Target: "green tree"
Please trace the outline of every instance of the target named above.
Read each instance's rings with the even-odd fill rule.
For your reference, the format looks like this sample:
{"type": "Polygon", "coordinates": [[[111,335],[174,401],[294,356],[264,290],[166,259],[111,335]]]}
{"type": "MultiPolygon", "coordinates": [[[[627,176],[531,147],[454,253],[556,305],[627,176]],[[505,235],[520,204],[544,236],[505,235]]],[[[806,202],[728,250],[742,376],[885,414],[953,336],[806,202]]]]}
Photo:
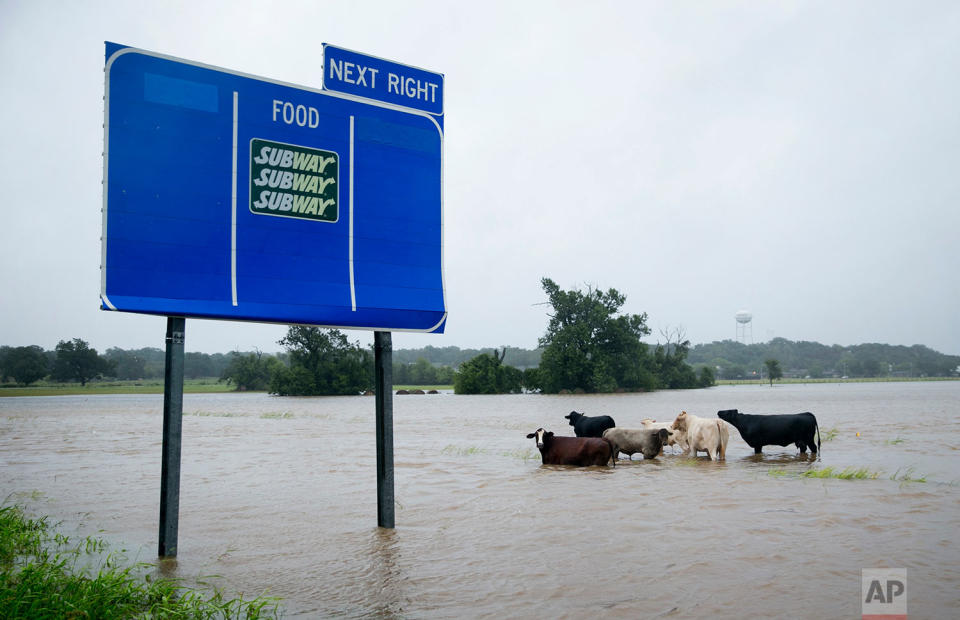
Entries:
{"type": "Polygon", "coordinates": [[[25,386],[45,377],[48,372],[48,363],[46,354],[40,346],[33,345],[29,346],[7,348],[4,352],[0,364],[3,370],[0,374],[11,377],[17,384],[25,386]]]}
{"type": "Polygon", "coordinates": [[[77,337],[69,341],[60,341],[56,347],[56,358],[51,375],[58,381],[79,381],[83,387],[87,381],[106,375],[112,375],[116,367],[115,363],[98,354],[96,349],[90,348],[88,343],[77,337]]]}
{"type": "Polygon", "coordinates": [[[527,368],[523,370],[522,384],[524,388],[530,391],[542,391],[542,384],[540,370],[539,368],[527,368]]]}
{"type": "Polygon", "coordinates": [[[712,387],[715,383],[715,374],[713,369],[709,366],[702,366],[698,374],[698,383],[700,387],[712,387]]]}
{"type": "Polygon", "coordinates": [[[237,352],[232,354],[231,361],[223,372],[219,380],[234,384],[237,391],[261,391],[267,389],[274,374],[284,369],[282,363],[274,357],[269,355],[265,357],[258,351],[254,353],[244,354],[237,352]]]}
{"type": "Polygon", "coordinates": [[[767,359],[763,362],[767,372],[771,388],[774,380],[782,378],[783,374],[779,361],[775,359],[767,359]]]}
{"type": "Polygon", "coordinates": [[[130,379],[141,379],[147,377],[146,368],[146,359],[135,350],[128,351],[114,347],[107,349],[104,356],[115,364],[115,376],[119,379],[127,380],[130,379]]]}
{"type": "Polygon", "coordinates": [[[502,363],[507,348],[504,349],[502,354],[482,354],[460,365],[454,376],[454,393],[459,394],[486,394],[517,393],[522,390],[523,372],[518,369],[502,363]]]}
{"type": "Polygon", "coordinates": [[[306,326],[290,326],[286,336],[278,342],[289,352],[290,367],[278,368],[270,382],[270,392],[282,395],[342,395],[357,394],[373,387],[373,357],[370,351],[360,347],[359,342],[351,344],[343,333],[335,329],[324,329],[306,326]]]}
{"type": "Polygon", "coordinates": [[[546,333],[538,342],[543,351],[539,368],[543,392],[554,393],[565,388],[581,388],[588,392],[610,392],[618,387],[631,388],[655,388],[655,378],[650,374],[647,348],[639,339],[649,333],[646,314],[620,314],[620,309],[627,298],[613,288],[605,292],[589,288],[585,293],[578,290],[564,291],[549,278],[542,278],[541,283],[552,311],[546,333]]]}

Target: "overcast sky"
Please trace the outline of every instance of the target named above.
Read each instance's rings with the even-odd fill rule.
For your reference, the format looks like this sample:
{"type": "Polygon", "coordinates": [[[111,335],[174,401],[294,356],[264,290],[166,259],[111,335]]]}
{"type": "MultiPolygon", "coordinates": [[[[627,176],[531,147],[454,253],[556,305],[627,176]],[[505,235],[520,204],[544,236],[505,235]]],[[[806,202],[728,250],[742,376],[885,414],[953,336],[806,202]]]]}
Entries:
{"type": "MultiPolygon", "coordinates": [[[[693,344],[735,338],[735,312],[752,311],[754,342],[780,338],[846,345],[864,343],[923,344],[945,353],[960,354],[960,3],[954,2],[369,2],[68,2],[3,0],[0,5],[0,115],[5,143],[0,155],[0,344],[54,347],[59,340],[80,337],[97,348],[163,346],[164,318],[99,311],[104,41],[108,40],[207,64],[311,87],[321,84],[321,42],[445,73],[445,278],[449,316],[445,335],[395,333],[395,349],[430,345],[535,347],[549,320],[539,279],[549,276],[564,288],[613,287],[627,295],[626,312],[647,312],[654,343],[662,330],[682,329],[693,344]]],[[[187,351],[278,350],[284,326],[187,320],[187,351]]],[[[350,331],[351,338],[370,343],[371,332],[350,331]]]]}

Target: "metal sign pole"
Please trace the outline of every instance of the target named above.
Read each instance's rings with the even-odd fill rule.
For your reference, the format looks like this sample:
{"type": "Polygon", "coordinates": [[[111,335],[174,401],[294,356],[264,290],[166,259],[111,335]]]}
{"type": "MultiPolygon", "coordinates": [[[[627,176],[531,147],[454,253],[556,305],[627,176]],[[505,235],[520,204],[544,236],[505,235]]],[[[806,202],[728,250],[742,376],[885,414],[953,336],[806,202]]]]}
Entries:
{"type": "Polygon", "coordinates": [[[160,508],[159,525],[159,557],[176,557],[177,553],[182,422],[184,363],[184,345],[185,317],[167,317],[164,386],[162,457],[160,508]]]}
{"type": "Polygon", "coordinates": [[[391,333],[376,331],[374,335],[375,361],[376,434],[377,458],[378,527],[395,528],[393,437],[392,373],[392,346],[391,333]]]}

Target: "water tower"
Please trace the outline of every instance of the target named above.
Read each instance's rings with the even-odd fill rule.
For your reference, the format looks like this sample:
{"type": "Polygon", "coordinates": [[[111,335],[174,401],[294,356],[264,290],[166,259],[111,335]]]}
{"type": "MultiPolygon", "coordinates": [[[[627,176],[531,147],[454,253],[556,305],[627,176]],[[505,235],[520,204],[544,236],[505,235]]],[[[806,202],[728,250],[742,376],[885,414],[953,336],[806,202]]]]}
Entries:
{"type": "Polygon", "coordinates": [[[748,311],[742,310],[735,313],[736,325],[736,340],[745,344],[753,344],[752,331],[752,314],[748,311]],[[749,335],[749,343],[748,340],[748,333],[749,335]]]}

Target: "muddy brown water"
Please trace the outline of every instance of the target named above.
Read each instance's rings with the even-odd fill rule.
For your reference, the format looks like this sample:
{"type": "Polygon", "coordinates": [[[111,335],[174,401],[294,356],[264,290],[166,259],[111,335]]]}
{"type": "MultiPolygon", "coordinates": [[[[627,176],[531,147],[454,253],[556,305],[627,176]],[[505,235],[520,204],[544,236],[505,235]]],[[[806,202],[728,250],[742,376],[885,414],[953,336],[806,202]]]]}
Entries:
{"type": "MultiPolygon", "coordinates": [[[[283,398],[257,394],[185,395],[178,559],[162,564],[161,573],[191,581],[202,578],[232,593],[281,596],[287,617],[526,617],[609,618],[806,616],[828,618],[860,616],[860,570],[888,566],[908,569],[908,611],[915,618],[958,617],[960,605],[960,382],[722,386],[704,390],[594,396],[456,396],[451,394],[395,396],[396,530],[377,529],[373,397],[283,398]],[[749,413],[815,412],[824,438],[818,461],[799,456],[795,448],[768,447],[758,459],[733,429],[725,463],[668,455],[650,461],[621,459],[617,468],[544,467],[527,434],[538,427],[573,435],[563,416],[571,410],[613,416],[620,426],[638,426],[641,418],[671,419],[681,410],[706,417],[733,406],[749,413]],[[881,475],[873,480],[805,479],[803,470],[826,467],[865,467],[881,475]],[[891,481],[905,474],[927,482],[891,481]]],[[[104,537],[134,560],[156,563],[162,409],[161,396],[113,396],[0,398],[0,494],[75,531],[104,537]]]]}

